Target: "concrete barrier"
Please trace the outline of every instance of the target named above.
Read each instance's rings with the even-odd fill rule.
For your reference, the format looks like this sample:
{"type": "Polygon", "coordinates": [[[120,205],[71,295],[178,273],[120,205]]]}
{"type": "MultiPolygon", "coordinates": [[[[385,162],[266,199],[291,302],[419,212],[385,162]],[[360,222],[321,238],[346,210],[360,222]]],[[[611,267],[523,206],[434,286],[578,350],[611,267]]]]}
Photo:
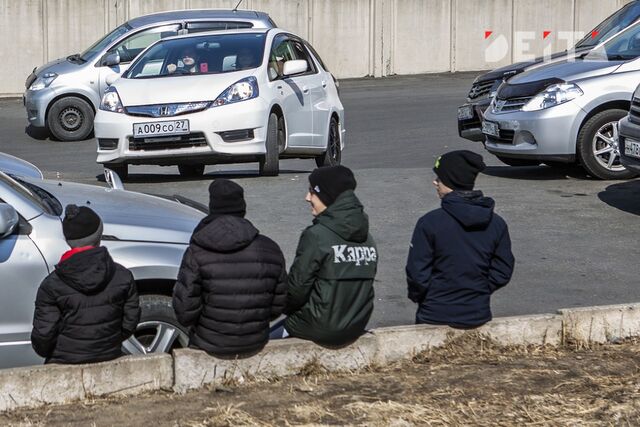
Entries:
{"type": "MultiPolygon", "coordinates": [[[[384,364],[409,358],[423,351],[444,345],[451,339],[469,332],[444,326],[414,325],[373,329],[350,345],[339,349],[329,349],[307,341],[292,339],[272,341],[258,354],[249,358],[228,360],[212,357],[202,351],[187,349],[176,350],[172,355],[129,356],[110,362],[88,365],[52,365],[0,370],[0,411],[51,404],[66,403],[97,396],[130,395],[161,389],[182,393],[208,385],[218,386],[254,379],[266,379],[322,370],[329,372],[358,370],[374,364],[384,364]]],[[[500,345],[560,345],[564,343],[603,343],[640,335],[640,304],[617,305],[560,310],[560,315],[548,314],[499,318],[468,333],[480,334],[500,345]]]]}
{"type": "Polygon", "coordinates": [[[640,304],[623,304],[619,305],[566,309],[559,310],[563,318],[563,331],[565,342],[569,341],[581,344],[601,343],[610,342],[640,335],[640,304]]]}
{"type": "Polygon", "coordinates": [[[86,399],[92,397],[134,395],[144,392],[171,388],[173,384],[173,367],[171,354],[160,354],[135,357],[131,356],[108,362],[84,365],[50,365],[0,370],[0,411],[26,407],[35,407],[54,403],[59,404],[86,399]]]}

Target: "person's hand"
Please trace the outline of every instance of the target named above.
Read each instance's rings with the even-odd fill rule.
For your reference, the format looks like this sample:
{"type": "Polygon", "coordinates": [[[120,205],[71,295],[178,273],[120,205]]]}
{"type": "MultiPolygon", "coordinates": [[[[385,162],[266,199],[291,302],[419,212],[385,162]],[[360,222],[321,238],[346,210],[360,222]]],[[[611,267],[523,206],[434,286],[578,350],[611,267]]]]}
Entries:
{"type": "Polygon", "coordinates": [[[167,67],[167,71],[170,75],[171,74],[175,72],[177,68],[176,64],[168,64],[167,67]]]}

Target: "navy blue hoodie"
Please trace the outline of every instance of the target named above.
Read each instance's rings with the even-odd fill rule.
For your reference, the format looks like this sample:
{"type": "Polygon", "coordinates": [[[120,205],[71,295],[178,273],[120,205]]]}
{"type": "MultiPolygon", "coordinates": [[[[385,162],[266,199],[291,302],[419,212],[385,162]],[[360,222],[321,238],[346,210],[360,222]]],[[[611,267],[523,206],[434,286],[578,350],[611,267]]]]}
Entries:
{"type": "Polygon", "coordinates": [[[462,192],[455,191],[443,197],[441,208],[430,212],[420,218],[414,230],[406,268],[408,288],[408,298],[420,305],[416,314],[416,323],[444,324],[456,327],[470,327],[479,326],[491,320],[490,295],[508,283],[513,272],[514,262],[507,225],[501,217],[493,212],[495,202],[478,191],[462,192]]]}

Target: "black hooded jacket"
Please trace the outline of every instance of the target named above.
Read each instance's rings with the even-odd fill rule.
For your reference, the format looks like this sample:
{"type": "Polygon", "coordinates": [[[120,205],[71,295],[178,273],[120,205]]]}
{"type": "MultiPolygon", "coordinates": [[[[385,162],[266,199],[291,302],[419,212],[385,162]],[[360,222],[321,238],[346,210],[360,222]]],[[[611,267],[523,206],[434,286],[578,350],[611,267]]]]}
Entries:
{"type": "Polygon", "coordinates": [[[205,217],[195,230],[183,259],[173,295],[173,304],[178,320],[185,326],[192,327],[190,335],[190,346],[202,349],[214,355],[227,356],[250,354],[262,349],[268,340],[270,320],[275,319],[283,312],[286,294],[286,270],[284,257],[277,243],[262,235],[247,219],[229,215],[205,217]]]}
{"type": "Polygon", "coordinates": [[[123,341],[130,337],[135,330],[140,317],[139,301],[136,286],[131,272],[113,261],[106,248],[96,247],[76,254],[58,264],[53,272],[43,280],[37,292],[31,342],[36,353],[45,358],[45,363],[63,363],[70,364],[100,362],[114,359],[122,355],[121,346],[123,341]]]}
{"type": "Polygon", "coordinates": [[[484,197],[480,191],[448,193],[442,200],[442,207],[427,214],[420,218],[414,230],[406,268],[409,298],[420,305],[416,315],[416,323],[444,324],[456,327],[472,327],[481,325],[491,320],[490,295],[508,283],[513,272],[514,262],[508,229],[504,220],[493,212],[495,202],[490,198],[484,197]]]}

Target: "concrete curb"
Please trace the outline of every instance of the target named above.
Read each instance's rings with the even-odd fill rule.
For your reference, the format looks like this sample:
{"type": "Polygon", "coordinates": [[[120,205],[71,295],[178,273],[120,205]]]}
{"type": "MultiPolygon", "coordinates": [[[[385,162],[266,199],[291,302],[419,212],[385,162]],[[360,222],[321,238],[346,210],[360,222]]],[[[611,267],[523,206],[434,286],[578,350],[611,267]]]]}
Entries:
{"type": "Polygon", "coordinates": [[[173,384],[173,360],[170,354],[155,354],[142,356],[128,356],[110,362],[82,365],[49,365],[0,370],[0,411],[29,407],[35,407],[53,403],[63,403],[101,396],[122,396],[139,394],[143,392],[171,388],[173,384]]]}
{"type": "MultiPolygon", "coordinates": [[[[294,375],[307,371],[321,369],[327,371],[350,371],[409,358],[422,351],[444,345],[454,337],[468,332],[443,326],[413,325],[374,329],[350,345],[340,349],[329,349],[310,342],[292,338],[268,343],[263,351],[249,358],[229,360],[215,358],[201,351],[189,349],[177,350],[171,355],[128,356],[115,361],[88,365],[52,365],[0,370],[0,411],[76,401],[98,396],[131,395],[162,389],[181,393],[209,385],[221,385],[253,379],[264,379],[294,375]]],[[[482,334],[496,343],[504,345],[560,345],[567,342],[588,344],[609,342],[640,335],[640,304],[617,305],[559,310],[559,314],[546,314],[498,318],[472,332],[482,334]]]]}

